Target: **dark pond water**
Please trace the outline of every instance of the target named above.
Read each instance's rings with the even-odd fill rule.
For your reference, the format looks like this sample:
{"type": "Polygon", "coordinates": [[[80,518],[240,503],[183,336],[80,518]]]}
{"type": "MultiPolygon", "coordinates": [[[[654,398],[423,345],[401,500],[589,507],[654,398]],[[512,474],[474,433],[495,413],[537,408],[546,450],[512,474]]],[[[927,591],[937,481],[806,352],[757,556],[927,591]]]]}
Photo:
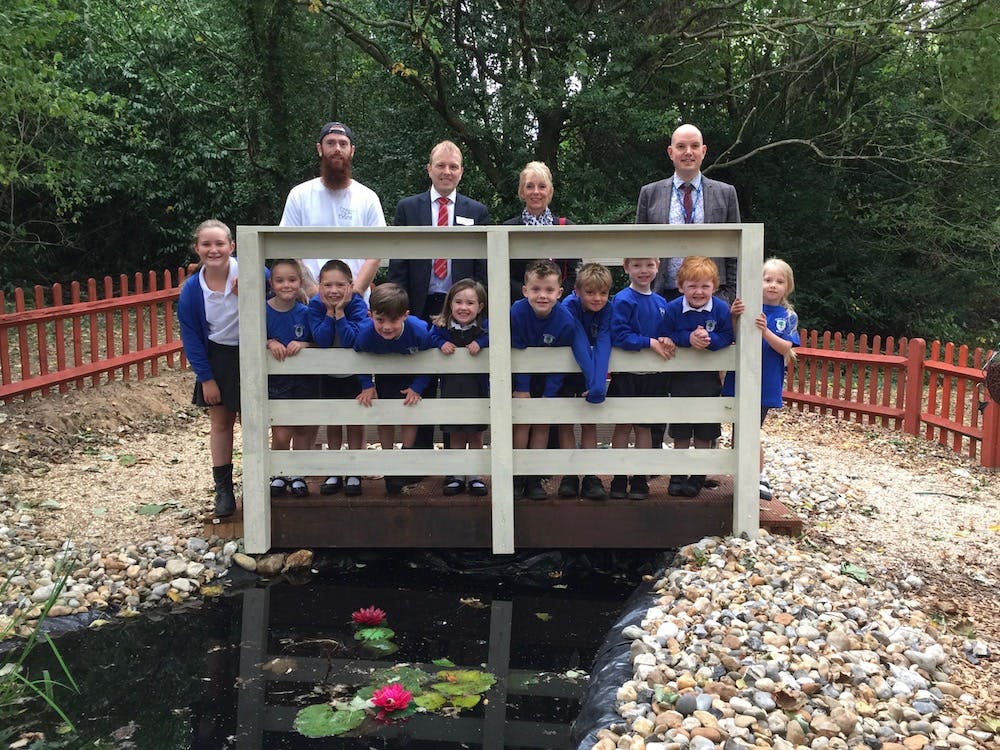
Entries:
{"type": "MultiPolygon", "coordinates": [[[[80,689],[80,694],[59,693],[60,703],[79,731],[59,747],[158,750],[259,750],[311,748],[486,748],[568,748],[569,726],[577,715],[594,655],[626,598],[655,561],[650,559],[574,558],[553,554],[524,559],[509,568],[473,563],[477,574],[455,572],[456,565],[468,569],[470,560],[370,556],[365,564],[340,560],[318,564],[319,573],[265,587],[251,586],[190,611],[141,617],[108,627],[65,634],[56,641],[80,689]],[[293,729],[294,716],[302,707],[327,700],[329,686],[339,685],[348,698],[373,670],[404,662],[436,670],[431,661],[445,658],[462,668],[485,669],[500,678],[481,704],[454,717],[420,713],[401,723],[379,725],[369,721],[346,736],[308,740],[293,729]],[[386,611],[398,651],[390,655],[370,651],[355,640],[350,613],[372,604],[386,611]]],[[[36,670],[47,661],[41,656],[30,665],[36,670]]]]}

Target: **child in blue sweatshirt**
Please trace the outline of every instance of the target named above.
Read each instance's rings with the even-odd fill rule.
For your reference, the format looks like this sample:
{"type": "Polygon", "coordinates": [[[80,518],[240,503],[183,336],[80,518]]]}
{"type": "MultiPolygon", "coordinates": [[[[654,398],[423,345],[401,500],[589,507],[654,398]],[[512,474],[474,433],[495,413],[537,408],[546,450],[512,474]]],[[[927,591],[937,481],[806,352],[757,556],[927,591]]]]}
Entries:
{"type": "MultiPolygon", "coordinates": [[[[414,354],[419,351],[434,348],[427,325],[423,320],[409,314],[409,302],[407,292],[397,284],[385,283],[374,288],[369,301],[371,317],[357,326],[341,315],[342,311],[338,308],[336,326],[337,333],[344,345],[353,347],[356,351],[377,354],[414,354]]],[[[370,375],[358,375],[361,389],[356,401],[365,406],[370,406],[373,399],[402,399],[405,405],[414,405],[421,401],[423,391],[431,380],[429,375],[390,375],[378,375],[376,386],[370,375]]],[[[394,446],[395,425],[378,425],[378,434],[383,450],[392,450],[394,446]]],[[[412,448],[416,435],[417,425],[405,425],[401,428],[402,448],[412,448]]],[[[405,483],[402,478],[386,476],[385,483],[387,494],[400,494],[405,483]]]]}
{"type": "MultiPolygon", "coordinates": [[[[337,309],[342,308],[344,317],[358,327],[368,316],[368,309],[363,297],[353,290],[353,276],[350,268],[343,260],[331,259],[324,264],[319,273],[318,283],[319,291],[308,303],[310,329],[315,346],[325,348],[346,346],[337,336],[336,327],[337,309]]],[[[319,392],[321,398],[334,399],[356,399],[361,390],[357,375],[324,375],[319,376],[319,392]]],[[[364,427],[360,425],[327,425],[327,449],[332,450],[342,449],[345,429],[348,449],[361,451],[364,447],[364,427]]],[[[335,495],[343,489],[346,495],[359,496],[362,491],[361,478],[357,476],[327,476],[320,488],[321,495],[335,495]]],[[[312,443],[319,428],[314,428],[312,443]]]]}
{"type": "MultiPolygon", "coordinates": [[[[725,348],[735,341],[729,305],[726,301],[713,295],[719,284],[718,269],[714,261],[703,256],[687,256],[677,271],[677,285],[683,296],[668,303],[661,331],[662,336],[669,337],[677,346],[712,351],[725,348]]],[[[718,371],[689,371],[674,373],[670,385],[670,396],[703,397],[720,396],[721,382],[718,371]]],[[[721,433],[721,424],[687,423],[670,423],[669,434],[674,442],[673,448],[683,450],[689,448],[692,440],[696,449],[710,448],[721,433]]],[[[705,485],[705,475],[673,475],[668,486],[668,494],[695,497],[705,485]]]]}
{"type": "MultiPolygon", "coordinates": [[[[562,292],[561,270],[550,260],[540,260],[529,264],[522,289],[525,298],[514,303],[511,309],[511,343],[513,348],[570,346],[583,374],[585,383],[594,383],[593,359],[587,337],[580,323],[567,308],[558,302],[562,292]]],[[[513,449],[545,449],[548,440],[549,426],[540,424],[514,424],[513,429],[513,449]]],[[[539,476],[515,476],[514,481],[514,499],[525,497],[535,500],[545,499],[547,495],[539,476]]],[[[516,373],[514,377],[514,398],[531,398],[531,374],[516,373]]],[[[546,376],[543,397],[554,397],[558,395],[565,378],[563,374],[553,373],[546,376]]]]}
{"type": "MultiPolygon", "coordinates": [[[[573,291],[563,304],[581,324],[587,336],[593,359],[593,381],[587,384],[581,372],[567,375],[559,396],[586,396],[589,403],[602,403],[606,395],[606,380],[610,359],[611,345],[609,293],[613,282],[609,269],[598,263],[586,263],[578,269],[573,291]]],[[[597,475],[585,475],[582,480],[576,475],[564,475],[558,489],[559,497],[581,497],[594,500],[605,500],[609,495],[597,475]]],[[[596,424],[581,424],[580,448],[597,448],[597,435],[596,424]]],[[[574,449],[576,445],[573,425],[559,425],[559,441],[561,449],[574,449]]]]}
{"type": "MultiPolygon", "coordinates": [[[[623,258],[623,267],[630,280],[629,286],[616,294],[612,303],[611,322],[612,345],[631,351],[639,351],[648,347],[664,359],[672,358],[675,348],[672,342],[660,338],[659,330],[666,310],[666,299],[650,290],[659,269],[659,258],[623,258]]],[[[610,395],[628,397],[664,397],[668,392],[669,375],[663,372],[615,372],[611,378],[610,395]]],[[[633,475],[629,487],[629,476],[617,475],[612,478],[610,496],[614,499],[630,498],[636,500],[645,500],[650,495],[647,475],[633,475]]],[[[612,437],[612,448],[627,448],[630,431],[634,430],[636,449],[652,448],[651,423],[615,425],[612,437]]]]}

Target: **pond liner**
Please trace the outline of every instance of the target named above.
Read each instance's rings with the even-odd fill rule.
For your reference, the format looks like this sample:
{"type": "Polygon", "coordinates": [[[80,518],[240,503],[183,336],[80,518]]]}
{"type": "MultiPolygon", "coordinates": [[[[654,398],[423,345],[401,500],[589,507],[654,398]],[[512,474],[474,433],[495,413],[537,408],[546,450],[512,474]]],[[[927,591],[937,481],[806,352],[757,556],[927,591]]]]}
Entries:
{"type": "MultiPolygon", "coordinates": [[[[623,637],[622,630],[632,625],[639,627],[648,610],[655,605],[659,597],[653,590],[654,584],[664,576],[666,566],[661,570],[646,578],[630,595],[595,656],[587,689],[582,698],[580,711],[571,728],[570,747],[579,750],[589,750],[599,741],[598,732],[623,721],[616,709],[618,689],[634,675],[631,654],[632,639],[623,637]]],[[[672,558],[673,553],[668,553],[668,559],[672,558]]]]}

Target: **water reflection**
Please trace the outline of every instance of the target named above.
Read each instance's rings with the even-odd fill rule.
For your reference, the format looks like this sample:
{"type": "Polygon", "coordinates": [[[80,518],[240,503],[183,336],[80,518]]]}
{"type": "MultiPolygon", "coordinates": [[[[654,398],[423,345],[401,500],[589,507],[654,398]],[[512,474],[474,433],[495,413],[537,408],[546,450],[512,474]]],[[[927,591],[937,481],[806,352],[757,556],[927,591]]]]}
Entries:
{"type": "MultiPolygon", "coordinates": [[[[57,638],[59,648],[80,687],[80,694],[58,693],[60,704],[78,728],[78,735],[56,739],[56,718],[45,711],[26,717],[27,728],[44,730],[58,748],[120,750],[200,750],[314,748],[487,748],[567,748],[569,726],[577,714],[593,655],[637,581],[600,574],[575,575],[564,559],[555,560],[527,585],[512,584],[491,570],[491,578],[460,574],[446,566],[433,569],[404,560],[379,558],[362,567],[328,569],[303,581],[283,580],[181,610],[154,613],[93,630],[80,630],[57,638]],[[328,700],[331,686],[344,684],[346,695],[367,682],[371,670],[405,662],[436,672],[433,660],[445,657],[460,667],[488,670],[499,678],[481,704],[453,718],[421,713],[400,724],[364,725],[348,736],[312,740],[299,735],[291,727],[300,708],[328,700]],[[367,651],[355,639],[350,613],[373,604],[387,611],[399,651],[388,656],[367,651]]],[[[37,651],[29,667],[33,670],[56,667],[45,651],[37,651]]]]}
{"type": "Polygon", "coordinates": [[[422,748],[568,748],[569,726],[577,712],[594,648],[599,643],[622,600],[617,596],[602,600],[561,589],[517,591],[498,583],[491,592],[468,586],[437,591],[310,584],[306,586],[255,590],[244,593],[238,694],[236,747],[240,750],[311,747],[350,748],[391,747],[422,748]],[[372,671],[405,662],[433,673],[440,668],[431,663],[438,658],[448,658],[460,668],[485,669],[498,678],[479,705],[455,718],[420,713],[399,724],[379,725],[367,722],[348,736],[313,741],[299,736],[292,726],[297,712],[305,705],[322,702],[326,694],[316,692],[317,686],[348,686],[347,695],[365,684],[372,671]],[[399,651],[387,658],[372,657],[354,640],[349,613],[372,603],[388,611],[399,651]]]}

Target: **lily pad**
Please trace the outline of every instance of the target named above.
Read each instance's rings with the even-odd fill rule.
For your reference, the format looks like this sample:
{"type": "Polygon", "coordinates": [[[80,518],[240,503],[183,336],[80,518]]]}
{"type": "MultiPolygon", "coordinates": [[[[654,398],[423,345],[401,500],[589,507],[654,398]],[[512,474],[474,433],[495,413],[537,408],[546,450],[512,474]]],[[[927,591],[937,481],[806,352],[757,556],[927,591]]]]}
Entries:
{"type": "Polygon", "coordinates": [[[449,700],[443,695],[435,691],[428,691],[417,696],[412,700],[415,704],[429,711],[435,711],[441,708],[449,700]]]}
{"type": "Polygon", "coordinates": [[[365,720],[365,712],[360,710],[335,710],[327,703],[305,707],[297,713],[293,726],[303,736],[315,738],[339,735],[358,727],[365,720]]]}
{"type": "Polygon", "coordinates": [[[491,673],[474,670],[451,670],[438,672],[437,675],[441,682],[433,684],[431,688],[447,695],[468,695],[486,692],[497,680],[491,673]]]}
{"type": "Polygon", "coordinates": [[[360,628],[355,634],[355,639],[361,641],[382,641],[391,639],[395,634],[392,629],[385,627],[369,627],[365,628],[360,628]]]}
{"type": "Polygon", "coordinates": [[[370,680],[373,685],[381,686],[394,682],[400,683],[404,688],[412,693],[420,692],[422,687],[434,679],[433,675],[414,667],[400,665],[394,667],[378,670],[371,675],[370,680]]]}
{"type": "Polygon", "coordinates": [[[362,646],[366,649],[375,653],[386,655],[391,655],[399,650],[399,646],[391,640],[379,640],[369,641],[367,640],[362,642],[362,646]]]}
{"type": "Polygon", "coordinates": [[[447,658],[443,657],[432,661],[435,666],[446,667],[452,667],[456,666],[454,662],[447,658]]]}
{"type": "Polygon", "coordinates": [[[462,708],[471,708],[477,705],[481,699],[481,695],[476,694],[472,695],[455,696],[451,700],[452,705],[462,708]]]}
{"type": "Polygon", "coordinates": [[[548,613],[544,612],[535,612],[535,617],[544,622],[548,622],[552,619],[552,615],[548,613]]]}

